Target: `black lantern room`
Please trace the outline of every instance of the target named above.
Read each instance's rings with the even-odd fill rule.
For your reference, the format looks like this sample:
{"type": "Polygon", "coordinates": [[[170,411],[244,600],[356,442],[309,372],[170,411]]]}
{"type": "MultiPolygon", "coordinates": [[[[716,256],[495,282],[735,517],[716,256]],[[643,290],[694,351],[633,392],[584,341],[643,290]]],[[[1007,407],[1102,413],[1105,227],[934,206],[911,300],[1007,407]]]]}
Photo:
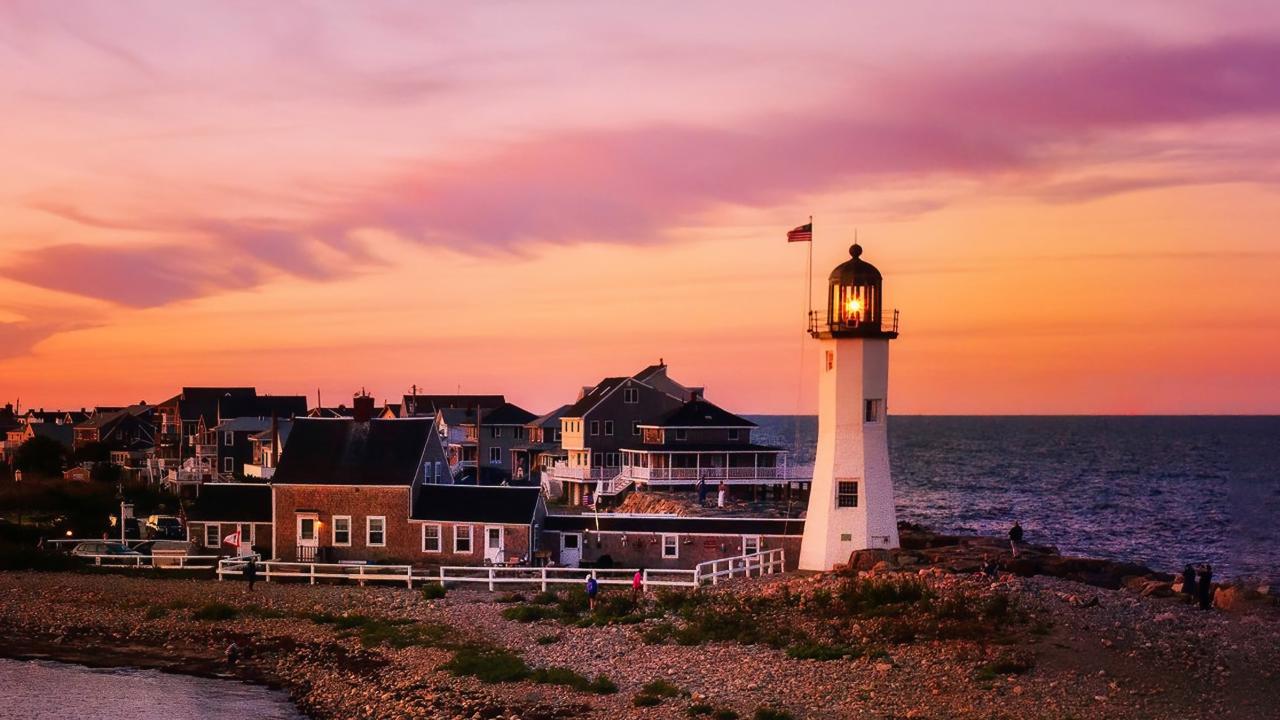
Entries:
{"type": "Polygon", "coordinates": [[[813,322],[809,332],[815,337],[850,337],[897,338],[897,310],[886,320],[883,316],[882,275],[876,267],[861,259],[862,247],[856,243],[850,247],[851,259],[836,267],[831,273],[828,280],[826,323],[813,322]]]}

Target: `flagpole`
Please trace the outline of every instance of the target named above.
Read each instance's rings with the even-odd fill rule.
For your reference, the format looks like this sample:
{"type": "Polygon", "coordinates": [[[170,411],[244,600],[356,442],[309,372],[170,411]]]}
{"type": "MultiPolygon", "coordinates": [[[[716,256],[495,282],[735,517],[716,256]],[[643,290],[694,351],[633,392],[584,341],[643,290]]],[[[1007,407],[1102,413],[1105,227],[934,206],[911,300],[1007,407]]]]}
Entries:
{"type": "Polygon", "coordinates": [[[811,234],[807,252],[806,287],[806,300],[807,308],[806,321],[808,325],[807,330],[811,327],[813,322],[812,297],[812,251],[813,247],[812,228],[813,219],[811,214],[809,220],[811,234]]]}

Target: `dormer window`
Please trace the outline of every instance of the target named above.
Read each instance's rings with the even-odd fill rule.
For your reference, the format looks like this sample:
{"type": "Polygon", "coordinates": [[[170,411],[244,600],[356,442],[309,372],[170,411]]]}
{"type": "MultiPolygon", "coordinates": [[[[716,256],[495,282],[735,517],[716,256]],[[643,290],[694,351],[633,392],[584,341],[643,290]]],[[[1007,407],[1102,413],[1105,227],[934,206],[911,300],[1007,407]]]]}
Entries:
{"type": "Polygon", "coordinates": [[[627,404],[638,404],[639,400],[639,388],[625,387],[623,390],[623,401],[627,404]]]}

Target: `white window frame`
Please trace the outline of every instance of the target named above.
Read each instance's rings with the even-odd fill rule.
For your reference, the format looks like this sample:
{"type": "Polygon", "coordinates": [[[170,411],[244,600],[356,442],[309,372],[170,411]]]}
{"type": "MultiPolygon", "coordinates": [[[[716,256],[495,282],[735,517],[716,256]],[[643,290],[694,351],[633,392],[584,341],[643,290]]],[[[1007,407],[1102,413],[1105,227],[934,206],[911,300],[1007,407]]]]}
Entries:
{"type": "Polygon", "coordinates": [[[758,535],[748,535],[743,537],[742,551],[744,555],[759,553],[761,546],[761,537],[758,535]],[[754,549],[749,549],[748,544],[754,545],[754,549]]]}
{"type": "Polygon", "coordinates": [[[221,535],[220,524],[216,523],[205,523],[203,538],[205,548],[221,548],[221,535]],[[213,541],[211,544],[209,533],[211,528],[214,534],[213,541]]]}
{"type": "Polygon", "coordinates": [[[675,428],[674,431],[675,431],[674,440],[683,442],[688,440],[688,428],[675,428]]]}
{"type": "Polygon", "coordinates": [[[662,559],[679,559],[679,534],[662,534],[661,538],[662,542],[662,559]]]}
{"type": "Polygon", "coordinates": [[[492,464],[502,464],[502,447],[489,447],[490,454],[489,463],[492,464]]]}
{"type": "Polygon", "coordinates": [[[386,547],[386,520],[385,516],[366,516],[366,547],[386,547]],[[381,526],[380,530],[382,537],[382,541],[378,543],[372,542],[372,536],[373,532],[372,527],[374,521],[379,521],[381,526]]]}
{"type": "Polygon", "coordinates": [[[470,554],[474,552],[474,548],[473,525],[467,524],[454,525],[454,554],[470,554]],[[459,540],[464,537],[466,538],[467,546],[466,551],[459,548],[459,540]]]}
{"type": "Polygon", "coordinates": [[[614,436],[614,421],[610,420],[605,420],[603,423],[603,431],[604,435],[609,436],[614,436]]]}
{"type": "Polygon", "coordinates": [[[441,461],[436,460],[433,464],[433,479],[437,484],[440,480],[442,468],[442,464],[441,461]]]}
{"type": "Polygon", "coordinates": [[[859,507],[859,481],[851,479],[847,480],[842,480],[838,479],[836,483],[836,494],[835,501],[837,509],[850,509],[859,507]],[[842,498],[848,497],[848,493],[844,492],[846,485],[853,485],[852,504],[842,504],[842,498]]]}
{"type": "Polygon", "coordinates": [[[422,527],[422,553],[438,554],[443,552],[443,529],[441,524],[437,523],[424,523],[422,527]],[[428,528],[434,528],[436,534],[434,539],[436,545],[435,549],[429,549],[427,545],[428,536],[427,533],[428,528]]]}
{"type": "Polygon", "coordinates": [[[497,439],[503,437],[503,428],[500,426],[490,426],[491,436],[492,439],[497,439]]]}
{"type": "Polygon", "coordinates": [[[224,446],[230,447],[234,445],[234,436],[232,432],[228,431],[223,433],[224,437],[224,446]]]}
{"type": "Polygon", "coordinates": [[[632,387],[625,387],[624,390],[623,400],[624,404],[639,404],[639,389],[632,387]]]}
{"type": "Polygon", "coordinates": [[[228,456],[223,458],[223,473],[230,473],[234,471],[234,458],[228,456]]]}
{"type": "Polygon", "coordinates": [[[736,428],[732,428],[728,430],[728,440],[733,441],[738,441],[740,438],[740,430],[736,428]]]}
{"type": "Polygon", "coordinates": [[[592,436],[596,436],[600,435],[600,420],[593,420],[590,424],[590,433],[592,436]]]}
{"type": "Polygon", "coordinates": [[[331,518],[332,522],[331,539],[332,545],[336,547],[350,547],[352,543],[351,541],[352,529],[352,517],[348,515],[336,515],[331,518]],[[347,537],[345,542],[339,542],[338,537],[338,525],[341,520],[346,520],[346,528],[345,532],[347,537]]]}

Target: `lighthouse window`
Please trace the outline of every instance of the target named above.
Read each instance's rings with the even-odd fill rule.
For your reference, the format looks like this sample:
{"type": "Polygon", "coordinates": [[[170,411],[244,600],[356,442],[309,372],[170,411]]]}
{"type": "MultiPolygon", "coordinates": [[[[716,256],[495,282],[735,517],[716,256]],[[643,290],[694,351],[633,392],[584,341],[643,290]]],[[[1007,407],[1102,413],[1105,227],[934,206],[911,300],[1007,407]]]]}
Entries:
{"type": "Polygon", "coordinates": [[[837,508],[854,508],[858,506],[858,483],[855,481],[839,481],[837,484],[837,508]]]}
{"type": "Polygon", "coordinates": [[[867,423],[876,423],[881,422],[883,413],[883,400],[879,399],[866,399],[865,404],[864,421],[867,423]]]}

